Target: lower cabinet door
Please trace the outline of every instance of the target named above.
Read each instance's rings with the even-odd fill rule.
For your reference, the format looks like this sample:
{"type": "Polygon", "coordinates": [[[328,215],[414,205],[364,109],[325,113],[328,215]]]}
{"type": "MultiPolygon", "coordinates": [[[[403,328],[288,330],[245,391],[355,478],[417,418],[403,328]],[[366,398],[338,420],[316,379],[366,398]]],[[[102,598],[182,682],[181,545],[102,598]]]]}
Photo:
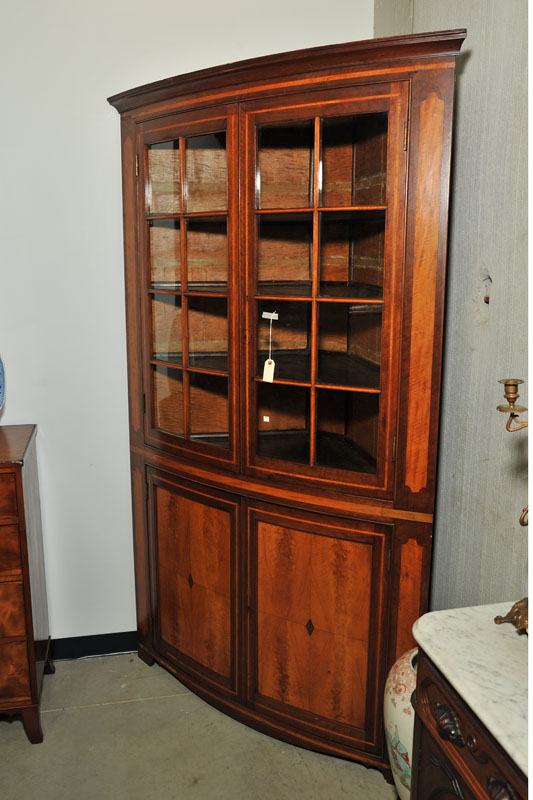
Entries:
{"type": "Polygon", "coordinates": [[[239,498],[202,487],[194,487],[149,469],[150,543],[152,570],[152,601],[154,613],[154,649],[203,685],[211,683],[224,692],[236,693],[237,681],[237,535],[239,512],[239,498]]]}
{"type": "Polygon", "coordinates": [[[354,739],[362,749],[380,753],[382,748],[381,715],[385,660],[386,565],[392,526],[365,521],[336,519],[264,505],[249,508],[248,520],[249,588],[249,660],[248,703],[282,727],[305,730],[312,736],[354,746],[354,739]]]}

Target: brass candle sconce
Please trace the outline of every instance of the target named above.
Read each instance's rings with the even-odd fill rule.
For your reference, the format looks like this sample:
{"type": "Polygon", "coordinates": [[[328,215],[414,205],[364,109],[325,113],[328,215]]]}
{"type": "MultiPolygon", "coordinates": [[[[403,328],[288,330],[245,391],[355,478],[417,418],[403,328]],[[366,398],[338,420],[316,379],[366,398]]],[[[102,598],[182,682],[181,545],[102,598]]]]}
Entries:
{"type": "Polygon", "coordinates": [[[528,409],[522,406],[517,406],[516,402],[520,395],[518,393],[518,386],[525,382],[521,379],[500,379],[499,383],[504,384],[504,398],[508,401],[508,405],[501,405],[497,406],[497,410],[504,413],[509,413],[509,418],[507,422],[506,429],[511,432],[517,431],[528,426],[528,421],[521,422],[512,428],[513,420],[528,409]]]}
{"type": "MultiPolygon", "coordinates": [[[[526,407],[516,405],[516,402],[519,397],[518,390],[518,386],[525,382],[521,379],[502,379],[498,382],[504,385],[504,396],[508,403],[507,405],[501,405],[497,406],[497,410],[504,413],[509,413],[509,417],[506,426],[506,430],[513,432],[521,430],[528,426],[528,421],[522,421],[516,424],[514,422],[522,412],[528,411],[526,407]]],[[[522,510],[519,521],[520,525],[527,526],[528,506],[522,510]]]]}
{"type": "MultiPolygon", "coordinates": [[[[519,396],[518,391],[518,386],[524,382],[520,379],[502,379],[498,382],[504,384],[504,396],[507,401],[507,405],[501,405],[497,406],[497,410],[504,413],[508,413],[509,417],[506,426],[506,430],[513,432],[520,430],[528,426],[528,421],[515,422],[520,414],[528,410],[525,407],[516,405],[519,396]]],[[[528,633],[528,598],[526,597],[515,603],[510,610],[505,616],[498,616],[493,620],[498,624],[505,622],[511,622],[517,629],[518,633],[528,633]]],[[[519,519],[520,526],[527,526],[528,509],[527,505],[523,510],[519,519]]]]}

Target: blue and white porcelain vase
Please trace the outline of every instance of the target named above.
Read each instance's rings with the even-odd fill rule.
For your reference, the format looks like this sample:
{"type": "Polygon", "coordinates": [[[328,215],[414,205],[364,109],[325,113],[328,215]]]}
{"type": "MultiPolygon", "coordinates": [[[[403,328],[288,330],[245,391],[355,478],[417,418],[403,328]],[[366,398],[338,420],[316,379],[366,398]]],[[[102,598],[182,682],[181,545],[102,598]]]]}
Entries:
{"type": "Polygon", "coordinates": [[[416,662],[418,649],[414,648],[400,656],[391,669],[387,678],[384,695],[384,723],[388,754],[398,795],[401,800],[410,800],[414,721],[414,711],[411,701],[411,697],[416,687],[416,662]]]}

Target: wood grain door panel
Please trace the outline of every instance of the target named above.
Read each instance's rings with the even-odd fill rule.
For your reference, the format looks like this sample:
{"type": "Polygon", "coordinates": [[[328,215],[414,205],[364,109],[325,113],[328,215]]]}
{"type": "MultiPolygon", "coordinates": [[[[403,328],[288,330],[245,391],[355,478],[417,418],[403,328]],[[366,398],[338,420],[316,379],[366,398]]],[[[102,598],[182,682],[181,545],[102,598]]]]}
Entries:
{"type": "Polygon", "coordinates": [[[27,645],[26,641],[16,642],[0,643],[0,663],[2,667],[0,674],[0,709],[3,703],[10,705],[29,698],[31,694],[28,659],[27,645]]]}
{"type": "Polygon", "coordinates": [[[24,606],[23,585],[21,581],[10,581],[4,583],[0,581],[0,637],[17,637],[26,635],[26,620],[24,606]]]}
{"type": "Polygon", "coordinates": [[[222,493],[193,489],[186,485],[163,479],[150,472],[151,546],[153,557],[153,602],[155,613],[155,648],[183,667],[234,691],[236,684],[236,567],[238,500],[222,493]]]}
{"type": "Polygon", "coordinates": [[[318,519],[316,515],[294,515],[251,509],[249,539],[251,569],[250,580],[251,606],[250,645],[251,651],[250,702],[299,717],[303,721],[313,719],[315,724],[351,731],[351,735],[370,742],[373,737],[370,715],[376,703],[375,693],[381,682],[377,658],[379,646],[377,632],[384,606],[384,582],[382,576],[388,525],[318,519]]]}
{"type": "Polygon", "coordinates": [[[14,474],[10,473],[0,473],[0,514],[8,516],[17,514],[16,479],[14,474]]]}
{"type": "Polygon", "coordinates": [[[0,526],[0,577],[17,576],[21,574],[22,568],[19,529],[17,525],[0,526]]]}

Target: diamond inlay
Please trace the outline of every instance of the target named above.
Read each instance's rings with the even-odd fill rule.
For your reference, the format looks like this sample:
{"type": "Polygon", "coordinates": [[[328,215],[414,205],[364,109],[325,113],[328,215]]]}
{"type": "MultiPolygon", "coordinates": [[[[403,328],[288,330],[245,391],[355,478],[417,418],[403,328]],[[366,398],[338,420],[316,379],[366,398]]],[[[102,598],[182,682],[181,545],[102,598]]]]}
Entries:
{"type": "Polygon", "coordinates": [[[188,578],[188,582],[191,588],[192,588],[194,582],[191,574],[189,574],[188,578]]]}
{"type": "Polygon", "coordinates": [[[314,630],[314,626],[311,620],[312,619],[309,619],[305,626],[310,637],[314,630]]]}

